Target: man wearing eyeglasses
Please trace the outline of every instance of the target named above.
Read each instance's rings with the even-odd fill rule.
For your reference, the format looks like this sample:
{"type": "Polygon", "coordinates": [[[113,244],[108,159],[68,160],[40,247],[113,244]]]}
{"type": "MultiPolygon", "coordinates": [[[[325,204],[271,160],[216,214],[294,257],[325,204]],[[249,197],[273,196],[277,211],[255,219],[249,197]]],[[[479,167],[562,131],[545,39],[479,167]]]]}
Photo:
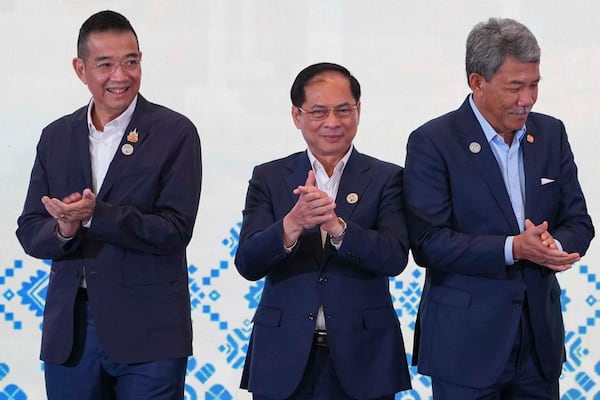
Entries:
{"type": "Polygon", "coordinates": [[[394,393],[411,388],[400,326],[388,288],[388,278],[402,272],[407,263],[408,241],[402,198],[402,168],[360,153],[352,145],[360,118],[360,84],[347,69],[337,64],[321,63],[307,67],[298,74],[291,88],[292,118],[307,143],[308,150],[255,167],[249,184],[235,264],[241,275],[250,280],[265,279],[261,300],[253,319],[254,325],[243,373],[241,386],[252,392],[255,400],[286,399],[394,399],[394,393]]]}
{"type": "Polygon", "coordinates": [[[41,135],[23,212],[18,221],[17,236],[26,252],[33,257],[52,260],[43,321],[41,358],[45,363],[46,390],[49,400],[124,399],[183,399],[187,358],[191,353],[192,334],[186,256],[186,247],[191,238],[199,201],[201,182],[201,155],[198,134],[192,122],[182,115],[146,100],[139,93],[141,74],[141,54],[136,33],[126,17],[111,11],[102,11],[85,20],[79,32],[77,56],[73,61],[74,72],[93,94],[89,104],[47,126],[41,135]]]}

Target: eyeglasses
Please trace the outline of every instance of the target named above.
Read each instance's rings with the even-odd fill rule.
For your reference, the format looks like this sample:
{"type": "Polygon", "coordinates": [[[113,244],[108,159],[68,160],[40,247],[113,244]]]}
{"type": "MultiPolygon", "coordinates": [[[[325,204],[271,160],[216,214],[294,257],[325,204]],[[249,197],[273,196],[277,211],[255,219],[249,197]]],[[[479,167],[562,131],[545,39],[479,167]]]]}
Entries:
{"type": "Polygon", "coordinates": [[[99,74],[106,75],[112,74],[116,71],[119,66],[125,71],[130,72],[137,71],[140,67],[141,63],[141,59],[138,57],[130,57],[120,62],[104,61],[93,65],[93,67],[99,74]]]}
{"type": "Polygon", "coordinates": [[[302,107],[297,107],[299,111],[307,114],[311,120],[317,121],[321,121],[326,119],[329,115],[332,110],[334,114],[337,118],[347,118],[351,117],[353,113],[358,107],[356,104],[351,106],[347,105],[332,108],[328,108],[318,109],[311,111],[307,111],[301,108],[302,107]]]}

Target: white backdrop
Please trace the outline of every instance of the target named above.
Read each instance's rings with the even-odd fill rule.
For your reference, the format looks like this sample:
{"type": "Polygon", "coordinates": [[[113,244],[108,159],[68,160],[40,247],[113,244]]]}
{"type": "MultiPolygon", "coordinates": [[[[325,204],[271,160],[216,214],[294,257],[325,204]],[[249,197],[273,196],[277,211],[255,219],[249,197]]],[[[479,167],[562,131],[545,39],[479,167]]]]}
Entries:
{"type": "MultiPolygon", "coordinates": [[[[425,121],[459,106],[468,92],[464,68],[464,43],[469,30],[478,22],[492,16],[516,18],[527,25],[537,37],[542,49],[540,96],[534,110],[556,116],[565,121],[592,217],[600,215],[600,180],[598,154],[600,142],[600,50],[599,2],[592,0],[451,1],[347,0],[260,0],[32,1],[0,0],[0,92],[0,186],[6,190],[0,198],[0,399],[44,399],[42,365],[38,359],[41,317],[48,270],[47,264],[24,255],[13,233],[24,200],[36,144],[43,126],[89,102],[89,91],[77,79],[71,67],[79,26],[91,13],[111,8],[126,15],[138,33],[143,57],[142,93],[146,98],[186,114],[197,126],[202,140],[204,176],[201,203],[194,236],[188,254],[195,337],[195,353],[188,366],[186,399],[249,399],[246,393],[237,389],[251,318],[262,285],[245,281],[237,275],[233,263],[246,187],[253,165],[306,148],[290,118],[289,89],[296,73],[307,65],[324,60],[348,66],[363,86],[361,125],[355,143],[359,151],[403,165],[406,140],[410,132],[425,121]]],[[[600,245],[595,241],[583,261],[562,276],[568,358],[561,383],[562,399],[600,399],[600,278],[595,271],[600,262],[600,245]]],[[[407,345],[411,350],[414,318],[423,271],[412,265],[390,284],[407,345]]],[[[428,379],[414,375],[414,391],[397,396],[403,399],[429,399],[430,391],[428,379]]]]}

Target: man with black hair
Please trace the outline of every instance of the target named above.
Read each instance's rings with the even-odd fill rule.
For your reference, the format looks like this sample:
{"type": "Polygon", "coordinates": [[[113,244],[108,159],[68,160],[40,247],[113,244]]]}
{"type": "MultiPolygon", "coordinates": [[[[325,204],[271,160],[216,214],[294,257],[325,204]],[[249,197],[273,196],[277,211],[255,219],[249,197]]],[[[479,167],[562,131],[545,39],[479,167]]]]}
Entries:
{"type": "Polygon", "coordinates": [[[359,83],[346,68],[331,62],[308,66],[298,74],[291,90],[293,122],[301,131],[309,149],[256,167],[249,184],[235,263],[241,275],[250,280],[265,279],[261,300],[253,320],[254,325],[243,373],[241,386],[252,392],[255,400],[286,399],[393,399],[396,392],[411,388],[401,330],[388,288],[388,278],[402,272],[407,264],[408,240],[402,197],[402,168],[360,153],[352,145],[358,126],[361,108],[359,83]]]}
{"type": "Polygon", "coordinates": [[[43,322],[41,358],[45,363],[46,390],[49,400],[124,399],[183,399],[187,357],[192,353],[192,335],[186,254],[186,247],[192,236],[201,190],[201,155],[198,134],[192,122],[182,115],[146,100],[139,94],[142,56],[135,31],[125,17],[113,11],[103,11],[90,16],[81,27],[73,66],[78,77],[90,90],[92,98],[88,105],[48,125],[42,132],[23,211],[18,220],[17,236],[28,255],[52,261],[43,322]]]}

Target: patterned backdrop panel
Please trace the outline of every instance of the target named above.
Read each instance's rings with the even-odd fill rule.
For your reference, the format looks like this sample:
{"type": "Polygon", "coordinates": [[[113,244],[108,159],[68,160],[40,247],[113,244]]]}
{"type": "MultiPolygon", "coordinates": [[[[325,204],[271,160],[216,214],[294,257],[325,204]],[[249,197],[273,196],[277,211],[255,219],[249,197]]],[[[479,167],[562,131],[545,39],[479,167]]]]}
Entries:
{"type": "MultiPolygon", "coordinates": [[[[196,349],[188,364],[185,394],[187,400],[212,400],[249,399],[250,395],[238,389],[238,385],[251,331],[251,319],[260,299],[264,281],[248,282],[240,278],[233,263],[238,243],[241,223],[236,223],[224,232],[222,241],[215,246],[221,258],[215,265],[201,265],[195,262],[189,265],[189,285],[194,323],[196,349]]],[[[599,341],[600,309],[600,278],[590,265],[581,263],[575,266],[569,274],[561,276],[563,287],[561,300],[567,326],[566,339],[567,358],[561,378],[561,400],[589,399],[600,400],[600,345],[599,341]]],[[[3,268],[0,277],[0,328],[3,350],[9,349],[10,338],[22,337],[33,331],[39,332],[48,282],[49,261],[18,258],[3,268]]],[[[20,359],[18,351],[7,357],[3,351],[0,356],[0,400],[43,399],[42,363],[33,359],[20,359]]],[[[401,275],[390,279],[390,289],[397,314],[407,341],[406,348],[410,350],[424,274],[424,270],[411,264],[401,275]]],[[[429,378],[418,374],[414,366],[410,368],[413,390],[397,394],[396,399],[431,399],[431,384],[429,378]]],[[[30,346],[37,349],[39,335],[32,335],[30,346]]],[[[409,364],[411,355],[407,354],[409,364]]]]}

